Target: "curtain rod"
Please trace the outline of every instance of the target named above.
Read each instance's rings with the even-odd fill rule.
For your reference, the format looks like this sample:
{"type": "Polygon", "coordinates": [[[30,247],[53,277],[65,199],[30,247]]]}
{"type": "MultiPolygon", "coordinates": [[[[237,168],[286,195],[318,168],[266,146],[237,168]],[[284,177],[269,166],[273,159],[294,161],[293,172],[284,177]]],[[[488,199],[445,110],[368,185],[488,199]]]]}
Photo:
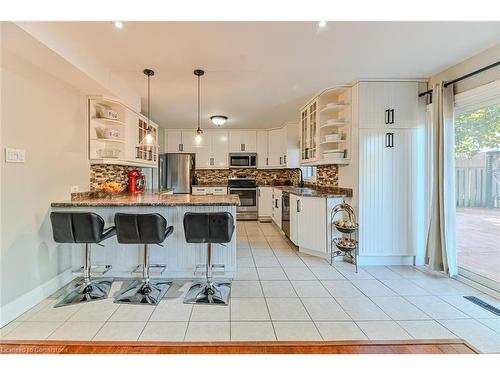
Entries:
{"type": "MultiPolygon", "coordinates": [[[[450,85],[458,82],[485,71],[500,65],[500,61],[498,61],[494,63],[482,68],[455,79],[450,81],[445,81],[444,83],[444,87],[446,87],[450,85]]],[[[420,97],[427,95],[432,95],[433,90],[431,89],[419,94],[419,98],[420,97]]]]}

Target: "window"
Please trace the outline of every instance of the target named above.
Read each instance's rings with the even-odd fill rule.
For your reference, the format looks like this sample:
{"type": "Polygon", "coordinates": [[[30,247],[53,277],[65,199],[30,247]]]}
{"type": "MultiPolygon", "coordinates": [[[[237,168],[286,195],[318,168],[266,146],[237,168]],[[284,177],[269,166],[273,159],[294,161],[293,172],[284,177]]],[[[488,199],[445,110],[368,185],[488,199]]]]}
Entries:
{"type": "Polygon", "coordinates": [[[315,166],[305,166],[301,167],[302,172],[304,181],[308,181],[312,182],[316,181],[316,177],[317,167],[315,166]]]}
{"type": "Polygon", "coordinates": [[[500,248],[497,241],[500,236],[500,85],[490,85],[455,95],[455,141],[456,225],[457,260],[460,274],[495,289],[500,288],[500,276],[498,272],[500,265],[500,248]]]}

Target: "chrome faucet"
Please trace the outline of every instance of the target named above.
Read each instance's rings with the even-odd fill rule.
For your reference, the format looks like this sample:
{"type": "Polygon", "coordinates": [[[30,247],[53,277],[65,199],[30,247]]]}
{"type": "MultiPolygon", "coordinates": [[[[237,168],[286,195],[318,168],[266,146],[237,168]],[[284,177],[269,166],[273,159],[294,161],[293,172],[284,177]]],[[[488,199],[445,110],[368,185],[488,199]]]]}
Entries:
{"type": "Polygon", "coordinates": [[[300,173],[300,181],[299,183],[300,187],[304,187],[304,183],[303,176],[301,168],[295,168],[293,172],[297,171],[297,169],[300,173]]]}

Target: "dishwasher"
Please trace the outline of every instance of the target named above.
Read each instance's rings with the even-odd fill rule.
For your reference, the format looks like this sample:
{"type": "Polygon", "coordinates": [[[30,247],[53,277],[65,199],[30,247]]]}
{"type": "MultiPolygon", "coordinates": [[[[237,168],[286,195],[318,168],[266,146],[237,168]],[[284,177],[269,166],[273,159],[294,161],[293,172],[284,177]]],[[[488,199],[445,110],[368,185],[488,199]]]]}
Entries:
{"type": "Polygon", "coordinates": [[[282,220],[281,227],[283,231],[288,239],[290,238],[290,194],[287,192],[283,192],[282,195],[282,220]]]}

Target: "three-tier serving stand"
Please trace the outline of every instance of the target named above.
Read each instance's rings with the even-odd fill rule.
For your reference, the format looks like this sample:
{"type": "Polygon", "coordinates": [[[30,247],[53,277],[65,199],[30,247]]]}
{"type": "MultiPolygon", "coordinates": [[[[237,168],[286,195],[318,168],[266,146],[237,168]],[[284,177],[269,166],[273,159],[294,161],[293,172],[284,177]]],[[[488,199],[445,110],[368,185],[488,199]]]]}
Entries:
{"type": "Polygon", "coordinates": [[[358,272],[357,262],[358,250],[358,230],[359,228],[356,216],[353,207],[344,202],[333,207],[331,212],[330,223],[331,256],[330,263],[332,265],[336,257],[342,256],[344,260],[346,259],[350,262],[355,265],[356,273],[358,272]],[[350,227],[336,225],[336,217],[342,217],[342,221],[347,221],[351,223],[350,227]],[[334,228],[345,236],[342,237],[337,237],[334,231],[334,228]]]}

